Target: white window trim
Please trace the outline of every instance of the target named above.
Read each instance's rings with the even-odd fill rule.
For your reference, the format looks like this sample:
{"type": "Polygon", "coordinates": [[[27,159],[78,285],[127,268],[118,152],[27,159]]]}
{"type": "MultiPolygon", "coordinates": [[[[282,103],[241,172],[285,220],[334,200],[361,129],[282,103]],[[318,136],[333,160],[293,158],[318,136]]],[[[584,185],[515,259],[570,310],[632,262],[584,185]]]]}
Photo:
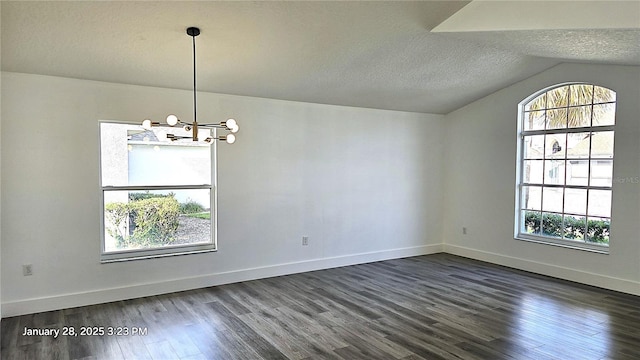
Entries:
{"type": "MultiPolygon", "coordinates": [[[[524,125],[525,106],[531,101],[542,94],[557,88],[569,85],[574,85],[585,84],[599,86],[594,84],[581,82],[567,82],[553,85],[535,92],[523,100],[518,104],[517,125],[517,131],[516,172],[515,201],[514,232],[514,239],[517,240],[555,246],[584,251],[608,255],[612,244],[602,245],[595,243],[589,243],[525,233],[521,233],[523,218],[521,204],[522,198],[521,193],[521,189],[524,185],[523,176],[524,158],[523,154],[524,150],[524,141],[525,137],[523,125],[524,125]]],[[[554,129],[554,133],[561,132],[571,133],[600,131],[615,131],[615,125],[610,125],[606,126],[594,126],[578,128],[554,129]]],[[[528,130],[525,135],[532,135],[547,134],[547,130],[528,130]]],[[[585,186],[582,188],[598,189],[598,186],[585,186]]],[[[612,186],[603,188],[609,190],[613,193],[613,181],[612,186]]],[[[610,216],[610,225],[614,219],[610,216]]],[[[617,98],[615,102],[617,112],[617,98]]],[[[614,160],[615,156],[610,160],[614,160]]]]}
{"type": "MultiPolygon", "coordinates": [[[[128,125],[139,125],[131,123],[119,121],[101,120],[98,124],[99,162],[100,204],[100,263],[109,263],[138,260],[212,252],[217,251],[217,165],[217,142],[211,143],[211,183],[200,185],[178,185],[156,186],[103,186],[102,181],[102,139],[101,135],[100,124],[104,123],[128,125]],[[210,189],[211,235],[211,242],[196,244],[184,244],[147,249],[139,249],[105,252],[105,220],[104,211],[105,207],[104,198],[105,191],[120,190],[168,190],[196,189],[210,189]]],[[[212,129],[214,138],[216,129],[212,129]]]]}

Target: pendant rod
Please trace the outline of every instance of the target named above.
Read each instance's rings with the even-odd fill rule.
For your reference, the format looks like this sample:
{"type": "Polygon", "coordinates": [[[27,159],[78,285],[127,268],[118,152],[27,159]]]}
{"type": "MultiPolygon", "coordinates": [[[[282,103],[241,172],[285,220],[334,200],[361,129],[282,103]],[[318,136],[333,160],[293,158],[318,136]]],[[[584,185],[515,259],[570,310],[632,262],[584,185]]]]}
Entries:
{"type": "Polygon", "coordinates": [[[196,46],[195,37],[200,34],[200,30],[195,27],[191,27],[187,29],[187,34],[192,37],[193,59],[193,98],[194,114],[192,130],[192,135],[193,141],[198,141],[198,135],[197,112],[197,93],[196,70],[196,46]]]}
{"type": "Polygon", "coordinates": [[[196,51],[195,36],[192,37],[193,43],[193,85],[194,107],[194,122],[198,121],[197,120],[197,93],[196,88],[197,90],[196,83],[196,51]]]}

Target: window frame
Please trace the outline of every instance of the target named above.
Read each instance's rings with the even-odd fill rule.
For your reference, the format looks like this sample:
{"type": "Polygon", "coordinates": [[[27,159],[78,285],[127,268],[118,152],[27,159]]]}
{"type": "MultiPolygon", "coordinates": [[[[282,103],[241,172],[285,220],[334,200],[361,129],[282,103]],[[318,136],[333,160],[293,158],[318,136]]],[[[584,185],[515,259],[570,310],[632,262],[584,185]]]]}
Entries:
{"type": "MultiPolygon", "coordinates": [[[[158,258],[165,257],[212,252],[217,251],[217,145],[215,141],[210,146],[210,154],[211,178],[209,184],[195,185],[132,185],[104,186],[103,181],[103,151],[102,124],[116,124],[130,126],[138,126],[139,124],[121,121],[107,120],[98,121],[99,165],[100,207],[100,263],[108,263],[158,258]],[[170,245],[161,247],[112,251],[106,251],[105,225],[105,193],[109,191],[134,191],[183,190],[199,190],[197,189],[209,190],[210,204],[211,238],[209,242],[203,243],[170,245]]],[[[211,133],[215,137],[215,128],[211,133]]]]}
{"type": "MultiPolygon", "coordinates": [[[[569,82],[554,85],[537,91],[518,103],[517,132],[516,171],[515,204],[514,239],[604,254],[609,254],[611,243],[611,236],[607,245],[573,240],[523,232],[524,213],[526,210],[523,205],[523,186],[540,186],[541,197],[545,188],[552,188],[567,189],[583,189],[587,191],[585,217],[597,218],[597,216],[588,216],[589,190],[605,190],[610,192],[611,198],[609,205],[612,210],[614,180],[613,175],[613,169],[615,162],[615,150],[613,150],[611,157],[606,159],[611,161],[612,180],[610,186],[599,186],[591,185],[591,164],[587,170],[587,185],[568,185],[566,172],[570,161],[585,161],[590,164],[604,159],[598,156],[592,157],[592,144],[590,140],[588,157],[580,159],[574,158],[568,155],[567,143],[563,144],[564,149],[565,173],[565,179],[563,184],[545,184],[545,164],[548,160],[545,155],[546,139],[543,145],[543,155],[541,159],[543,166],[542,174],[543,178],[539,184],[525,183],[525,136],[582,133],[591,133],[611,131],[615,139],[615,122],[611,125],[593,125],[593,104],[614,104],[614,120],[617,109],[617,95],[615,91],[609,88],[590,83],[580,82],[569,82]],[[587,85],[597,87],[602,87],[616,94],[615,101],[600,103],[594,103],[595,94],[591,93],[591,102],[588,104],[572,105],[567,100],[567,105],[559,108],[549,108],[545,105],[544,110],[565,109],[587,105],[591,105],[591,118],[589,126],[572,128],[568,126],[561,128],[545,129],[525,130],[524,124],[527,113],[526,106],[535,99],[555,89],[572,85],[587,85]]],[[[552,212],[563,216],[563,224],[565,215],[576,216],[580,215],[565,212],[565,198],[563,194],[562,213],[552,212]]],[[[544,199],[541,198],[540,213],[550,212],[544,210],[544,199]]],[[[609,217],[609,228],[614,220],[611,211],[609,217]]]]}

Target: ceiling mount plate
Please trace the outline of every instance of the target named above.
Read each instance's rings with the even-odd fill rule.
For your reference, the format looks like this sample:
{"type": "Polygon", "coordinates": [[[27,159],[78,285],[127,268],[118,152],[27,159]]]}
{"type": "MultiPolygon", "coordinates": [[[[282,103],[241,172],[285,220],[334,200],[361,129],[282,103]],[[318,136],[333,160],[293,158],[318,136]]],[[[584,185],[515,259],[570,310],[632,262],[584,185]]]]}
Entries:
{"type": "Polygon", "coordinates": [[[199,35],[200,33],[200,29],[196,27],[189,27],[188,29],[187,27],[186,33],[190,36],[194,37],[199,35]]]}

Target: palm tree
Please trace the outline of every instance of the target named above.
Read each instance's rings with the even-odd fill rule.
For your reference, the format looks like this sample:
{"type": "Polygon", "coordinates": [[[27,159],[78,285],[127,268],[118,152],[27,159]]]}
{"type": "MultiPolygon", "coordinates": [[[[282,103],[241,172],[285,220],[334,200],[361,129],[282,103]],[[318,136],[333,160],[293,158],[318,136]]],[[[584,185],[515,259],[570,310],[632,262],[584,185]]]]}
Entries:
{"type": "Polygon", "coordinates": [[[598,125],[602,120],[607,118],[609,110],[606,106],[590,106],[593,104],[605,104],[615,101],[615,92],[603,87],[586,84],[573,84],[560,87],[550,90],[534,99],[525,106],[528,112],[529,129],[533,128],[536,120],[540,120],[539,113],[540,110],[548,110],[546,118],[547,124],[547,128],[563,128],[567,126],[571,128],[589,126],[593,111],[593,125],[598,125]]]}

